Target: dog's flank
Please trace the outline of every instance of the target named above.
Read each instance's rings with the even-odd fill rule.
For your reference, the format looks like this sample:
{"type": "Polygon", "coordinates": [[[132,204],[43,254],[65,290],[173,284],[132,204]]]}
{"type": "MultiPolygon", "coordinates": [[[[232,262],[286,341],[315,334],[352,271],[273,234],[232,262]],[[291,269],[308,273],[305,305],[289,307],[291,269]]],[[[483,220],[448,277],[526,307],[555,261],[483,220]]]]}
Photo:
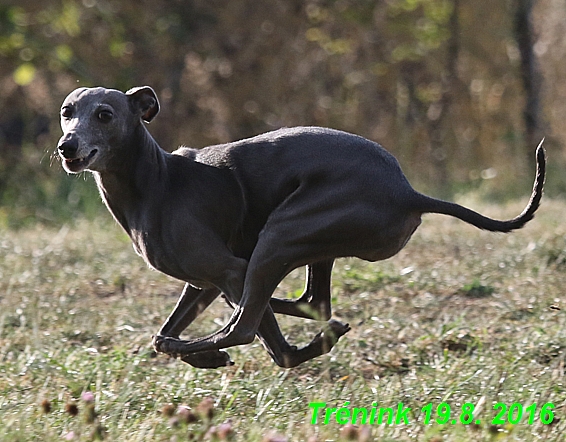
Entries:
{"type": "Polygon", "coordinates": [[[153,267],[187,283],[178,302],[152,342],[157,351],[177,355],[192,366],[214,368],[232,363],[224,348],[251,342],[256,334],[276,363],[283,367],[291,367],[328,352],[341,336],[349,330],[349,325],[331,319],[330,288],[332,266],[335,258],[353,256],[372,261],[387,259],[402,249],[418,226],[424,213],[440,213],[454,216],[483,229],[506,232],[521,227],[532,218],[540,203],[545,173],[545,154],[541,146],[537,150],[537,173],[531,198],[524,212],[513,220],[503,221],[493,220],[457,204],[430,198],[415,191],[405,178],[396,159],[378,144],[358,136],[326,128],[306,127],[282,129],[247,139],[197,150],[181,148],[171,154],[162,150],[141,121],[150,122],[158,113],[159,103],[151,87],[139,87],[125,93],[104,88],[78,89],[66,97],[61,114],[62,136],[57,147],[65,169],[70,173],[91,170],[106,205],[131,238],[138,253],[153,267]],[[203,338],[180,340],[180,333],[221,294],[234,310],[227,324],[219,331],[203,338]],[[298,348],[289,344],[282,335],[274,313],[329,321],[306,347],[298,348]],[[279,283],[292,269],[307,265],[307,280],[304,294],[296,300],[275,299],[271,296],[279,283]]]}

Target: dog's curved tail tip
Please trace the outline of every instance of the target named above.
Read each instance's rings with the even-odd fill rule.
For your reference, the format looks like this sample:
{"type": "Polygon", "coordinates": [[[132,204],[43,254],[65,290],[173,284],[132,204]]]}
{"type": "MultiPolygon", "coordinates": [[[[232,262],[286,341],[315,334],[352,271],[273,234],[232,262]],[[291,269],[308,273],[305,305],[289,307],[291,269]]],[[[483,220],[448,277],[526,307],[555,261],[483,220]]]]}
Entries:
{"type": "Polygon", "coordinates": [[[543,137],[536,150],[536,174],[530,199],[522,213],[513,219],[502,221],[489,218],[458,204],[435,199],[421,195],[421,201],[422,213],[439,213],[453,216],[460,219],[481,229],[497,232],[501,232],[506,233],[521,228],[529,221],[534,218],[535,213],[540,205],[543,191],[546,173],[546,154],[543,146],[544,140],[543,137]]]}
{"type": "MultiPolygon", "coordinates": [[[[537,169],[541,164],[543,168],[543,173],[545,168],[546,162],[546,152],[543,146],[545,139],[545,137],[543,137],[537,147],[536,151],[537,169]]],[[[537,170],[537,176],[538,174],[538,169],[537,170]]]]}
{"type": "Polygon", "coordinates": [[[511,220],[501,222],[500,226],[494,225],[495,229],[488,228],[488,230],[507,232],[522,228],[526,223],[534,218],[535,213],[539,207],[542,198],[546,172],[546,153],[543,144],[546,138],[542,138],[536,150],[536,174],[532,192],[528,204],[520,215],[511,220]]]}
{"type": "Polygon", "coordinates": [[[543,138],[536,149],[536,173],[531,196],[527,205],[521,214],[511,220],[505,221],[496,221],[493,223],[487,223],[486,226],[478,226],[478,227],[493,231],[508,232],[522,228],[526,223],[534,218],[535,213],[539,207],[542,198],[546,172],[546,153],[543,145],[545,138],[543,138]]]}
{"type": "Polygon", "coordinates": [[[531,217],[528,219],[533,219],[534,213],[538,208],[542,197],[546,174],[546,152],[543,146],[545,139],[543,136],[536,150],[536,163],[537,165],[536,176],[530,200],[524,212],[528,212],[531,208],[531,217]]]}

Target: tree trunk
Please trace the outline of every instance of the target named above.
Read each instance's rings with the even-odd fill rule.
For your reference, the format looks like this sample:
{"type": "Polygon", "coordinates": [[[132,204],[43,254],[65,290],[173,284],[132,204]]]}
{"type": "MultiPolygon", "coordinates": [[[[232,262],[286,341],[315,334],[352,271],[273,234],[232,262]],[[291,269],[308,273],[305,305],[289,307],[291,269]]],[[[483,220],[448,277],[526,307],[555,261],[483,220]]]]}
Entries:
{"type": "Polygon", "coordinates": [[[532,16],[533,0],[517,0],[517,8],[515,16],[515,27],[514,29],[515,37],[521,57],[521,74],[526,100],[525,107],[523,115],[525,127],[525,136],[527,156],[529,162],[534,164],[533,150],[543,137],[543,125],[540,104],[540,95],[542,80],[533,48],[535,39],[532,21],[532,16]]]}
{"type": "Polygon", "coordinates": [[[459,50],[459,33],[460,33],[458,16],[459,6],[459,0],[453,0],[453,7],[448,25],[450,36],[447,42],[447,47],[445,65],[445,69],[442,78],[442,86],[443,92],[440,101],[433,106],[438,106],[438,114],[433,118],[429,125],[429,131],[433,154],[432,159],[437,179],[437,191],[441,197],[448,197],[450,194],[449,184],[450,180],[450,176],[448,168],[449,164],[449,155],[450,149],[454,148],[455,142],[452,128],[448,126],[450,109],[454,96],[454,87],[457,77],[457,62],[459,50]]]}

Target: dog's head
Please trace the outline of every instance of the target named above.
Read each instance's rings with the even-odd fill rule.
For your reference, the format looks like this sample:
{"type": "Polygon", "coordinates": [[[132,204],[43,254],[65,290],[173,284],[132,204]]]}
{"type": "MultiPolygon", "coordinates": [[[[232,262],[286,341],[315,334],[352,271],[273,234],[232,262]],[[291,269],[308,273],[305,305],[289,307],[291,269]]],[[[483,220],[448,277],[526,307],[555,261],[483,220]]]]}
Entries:
{"type": "Polygon", "coordinates": [[[132,139],[133,131],[141,124],[141,120],[149,122],[156,116],[159,110],[159,103],[155,93],[152,88],[145,86],[131,89],[125,93],[117,90],[101,88],[79,88],[70,93],[65,99],[61,108],[61,126],[63,134],[58,143],[58,152],[65,170],[70,173],[78,173],[85,170],[103,172],[107,167],[120,149],[129,145],[132,139]]]}

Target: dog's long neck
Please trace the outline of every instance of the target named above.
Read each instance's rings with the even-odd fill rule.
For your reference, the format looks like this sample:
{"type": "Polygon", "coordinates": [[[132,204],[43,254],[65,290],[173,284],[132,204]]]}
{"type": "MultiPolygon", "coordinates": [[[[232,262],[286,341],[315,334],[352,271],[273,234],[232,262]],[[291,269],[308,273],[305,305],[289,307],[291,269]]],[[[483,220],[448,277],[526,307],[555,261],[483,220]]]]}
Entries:
{"type": "Polygon", "coordinates": [[[122,150],[119,166],[111,171],[99,172],[93,172],[99,191],[104,202],[119,224],[130,234],[132,229],[141,228],[140,223],[144,222],[143,216],[139,211],[139,207],[150,207],[151,200],[159,198],[165,182],[164,178],[167,174],[167,167],[165,159],[166,152],[162,150],[147,130],[144,125],[140,124],[135,131],[129,146],[122,150]]]}

